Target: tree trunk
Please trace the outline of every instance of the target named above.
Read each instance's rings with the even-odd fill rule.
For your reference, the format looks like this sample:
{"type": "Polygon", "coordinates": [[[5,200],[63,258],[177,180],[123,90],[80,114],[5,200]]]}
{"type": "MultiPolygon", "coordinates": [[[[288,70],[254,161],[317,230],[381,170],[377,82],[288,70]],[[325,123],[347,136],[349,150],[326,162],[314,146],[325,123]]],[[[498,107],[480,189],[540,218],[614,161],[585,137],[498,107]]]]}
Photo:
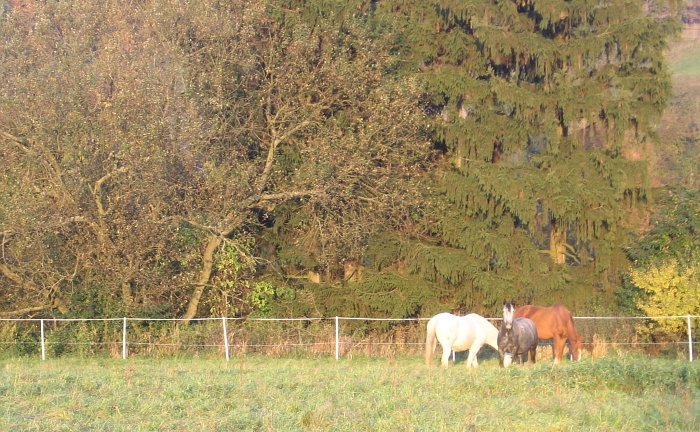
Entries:
{"type": "Polygon", "coordinates": [[[11,311],[6,311],[0,312],[0,317],[17,318],[23,315],[30,313],[39,312],[53,308],[51,305],[43,305],[41,306],[29,307],[15,310],[11,311]]]}
{"type": "Polygon", "coordinates": [[[186,311],[182,318],[186,324],[187,323],[196,316],[199,303],[205,288],[209,283],[211,277],[214,259],[214,255],[222,241],[222,237],[213,234],[209,236],[204,252],[202,256],[203,260],[202,267],[193,293],[191,297],[186,311]]]}
{"type": "Polygon", "coordinates": [[[566,232],[558,229],[556,224],[552,224],[550,232],[550,243],[549,247],[550,255],[554,263],[559,264],[565,264],[566,260],[566,232]]]}
{"type": "Polygon", "coordinates": [[[133,295],[130,282],[128,280],[123,282],[121,286],[122,290],[122,300],[124,304],[126,307],[130,307],[133,302],[133,295]]]}

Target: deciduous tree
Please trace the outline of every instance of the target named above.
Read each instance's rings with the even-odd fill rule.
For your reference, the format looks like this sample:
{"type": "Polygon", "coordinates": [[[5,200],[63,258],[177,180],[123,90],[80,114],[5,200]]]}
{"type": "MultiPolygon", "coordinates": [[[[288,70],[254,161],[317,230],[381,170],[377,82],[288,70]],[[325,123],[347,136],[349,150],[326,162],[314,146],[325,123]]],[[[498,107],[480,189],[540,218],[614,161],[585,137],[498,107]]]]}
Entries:
{"type": "Polygon", "coordinates": [[[423,127],[425,118],[415,102],[422,91],[414,79],[386,78],[395,61],[384,42],[362,26],[361,15],[307,22],[296,9],[252,1],[186,3],[166,0],[142,1],[131,9],[118,2],[74,1],[33,5],[30,11],[11,5],[3,10],[2,83],[0,87],[3,162],[7,165],[0,194],[3,251],[2,266],[3,309],[9,314],[55,309],[97,315],[142,310],[194,318],[205,300],[211,312],[229,313],[215,296],[246,298],[258,263],[251,240],[261,226],[268,224],[282,204],[293,207],[304,221],[292,228],[303,238],[324,248],[318,259],[337,260],[341,254],[334,244],[360,248],[379,222],[391,224],[412,204],[430,153],[423,127]],[[229,272],[220,267],[233,250],[241,254],[242,272],[229,272]]]}

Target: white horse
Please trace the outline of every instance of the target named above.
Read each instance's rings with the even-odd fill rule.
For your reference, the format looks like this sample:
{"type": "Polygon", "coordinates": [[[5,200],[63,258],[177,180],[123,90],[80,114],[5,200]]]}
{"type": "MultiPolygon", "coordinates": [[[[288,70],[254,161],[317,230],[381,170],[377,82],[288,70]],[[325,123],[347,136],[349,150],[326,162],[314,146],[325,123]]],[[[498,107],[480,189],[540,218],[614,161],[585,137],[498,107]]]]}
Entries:
{"type": "Polygon", "coordinates": [[[497,350],[498,329],[482,316],[474,313],[463,316],[457,316],[450,313],[440,313],[431,318],[427,324],[425,355],[426,365],[431,366],[434,353],[438,340],[443,348],[441,360],[442,366],[446,368],[452,351],[460,351],[469,350],[466,367],[477,367],[477,353],[483,345],[487,344],[497,350]]]}

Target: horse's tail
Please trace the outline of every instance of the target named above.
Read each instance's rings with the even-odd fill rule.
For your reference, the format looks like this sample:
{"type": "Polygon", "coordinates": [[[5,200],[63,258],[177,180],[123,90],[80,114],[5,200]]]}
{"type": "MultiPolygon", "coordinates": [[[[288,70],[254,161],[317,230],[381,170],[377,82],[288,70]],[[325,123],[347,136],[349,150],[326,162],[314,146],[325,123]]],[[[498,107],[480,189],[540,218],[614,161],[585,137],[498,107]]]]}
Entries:
{"type": "Polygon", "coordinates": [[[570,348],[570,352],[572,353],[572,357],[577,356],[572,360],[580,360],[581,356],[581,349],[582,351],[581,341],[578,335],[573,319],[573,317],[570,311],[566,310],[568,312],[567,315],[566,326],[569,340],[570,348]]]}
{"type": "Polygon", "coordinates": [[[425,361],[427,366],[430,367],[432,364],[432,359],[437,343],[435,327],[436,327],[436,320],[431,318],[427,324],[426,331],[425,354],[425,361]]]}

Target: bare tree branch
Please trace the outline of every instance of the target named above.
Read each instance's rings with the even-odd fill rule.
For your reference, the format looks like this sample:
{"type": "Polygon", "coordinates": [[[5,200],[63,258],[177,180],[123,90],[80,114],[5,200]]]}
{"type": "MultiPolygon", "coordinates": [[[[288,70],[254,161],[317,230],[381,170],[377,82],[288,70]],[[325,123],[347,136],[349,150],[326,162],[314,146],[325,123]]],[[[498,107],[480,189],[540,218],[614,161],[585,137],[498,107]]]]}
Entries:
{"type": "Polygon", "coordinates": [[[258,202],[275,201],[282,201],[296,198],[300,198],[312,196],[319,196],[323,193],[318,190],[302,190],[298,191],[291,191],[275,193],[261,195],[258,200],[258,202]]]}
{"type": "Polygon", "coordinates": [[[0,136],[4,137],[7,140],[12,142],[25,153],[30,156],[34,155],[39,157],[46,169],[54,179],[55,184],[59,185],[61,193],[65,198],[70,199],[70,196],[67,192],[62,177],[63,172],[55,157],[48,149],[35,145],[26,139],[22,139],[4,130],[0,130],[0,136]]]}
{"type": "Polygon", "coordinates": [[[3,130],[0,130],[0,135],[4,137],[7,140],[11,141],[17,145],[23,150],[26,152],[29,152],[29,147],[28,143],[13,135],[3,130]]]}
{"type": "Polygon", "coordinates": [[[44,305],[40,306],[28,307],[11,311],[0,312],[0,317],[18,317],[27,314],[51,309],[54,307],[51,305],[44,305]]]}
{"type": "Polygon", "coordinates": [[[8,279],[15,283],[19,285],[24,289],[30,291],[36,291],[37,289],[36,285],[32,282],[25,279],[18,274],[13,271],[9,266],[3,263],[4,264],[0,264],[0,273],[8,279]]]}
{"type": "Polygon", "coordinates": [[[209,225],[204,225],[196,222],[192,220],[179,215],[170,216],[160,220],[164,223],[172,221],[177,222],[185,223],[201,230],[217,236],[222,236],[222,234],[216,227],[209,225]]]}
{"type": "Polygon", "coordinates": [[[274,136],[269,148],[263,171],[256,183],[255,190],[256,194],[261,194],[265,188],[271,174],[274,165],[276,152],[279,145],[289,139],[294,134],[301,130],[310,124],[310,121],[304,120],[288,130],[280,136],[274,136]]]}
{"type": "Polygon", "coordinates": [[[109,212],[109,209],[105,209],[102,202],[102,188],[104,183],[113,177],[117,174],[127,172],[129,167],[120,167],[115,170],[108,173],[104,175],[96,181],[93,190],[93,195],[98,213],[101,218],[106,216],[109,212]]]}

